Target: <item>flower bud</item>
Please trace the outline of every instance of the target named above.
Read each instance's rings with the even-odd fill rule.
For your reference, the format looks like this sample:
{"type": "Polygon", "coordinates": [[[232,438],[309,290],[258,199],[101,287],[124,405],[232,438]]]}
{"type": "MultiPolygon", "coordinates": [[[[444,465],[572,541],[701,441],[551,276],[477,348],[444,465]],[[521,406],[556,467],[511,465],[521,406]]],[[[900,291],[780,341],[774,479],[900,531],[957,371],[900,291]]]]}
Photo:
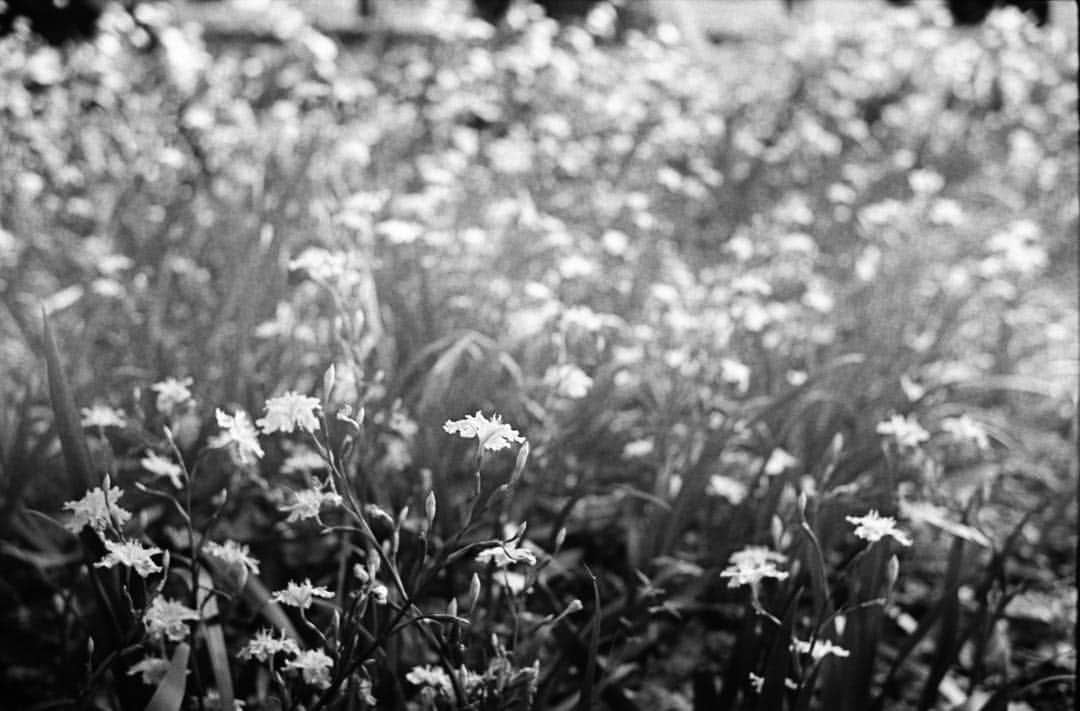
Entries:
{"type": "Polygon", "coordinates": [[[428,528],[430,529],[434,521],[436,515],[437,507],[436,497],[434,491],[429,491],[425,500],[425,512],[428,528]]]}

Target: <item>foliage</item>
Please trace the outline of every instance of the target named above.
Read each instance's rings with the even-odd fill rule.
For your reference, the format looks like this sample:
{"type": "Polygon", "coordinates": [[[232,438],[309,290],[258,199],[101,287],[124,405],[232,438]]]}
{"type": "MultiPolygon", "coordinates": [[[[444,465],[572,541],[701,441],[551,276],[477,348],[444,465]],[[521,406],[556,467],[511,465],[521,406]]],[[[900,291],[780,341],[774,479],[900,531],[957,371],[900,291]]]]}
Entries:
{"type": "Polygon", "coordinates": [[[731,68],[684,52],[665,29],[608,43],[602,10],[569,29],[514,10],[504,31],[450,22],[428,41],[385,38],[347,52],[294,17],[274,14],[280,45],[207,47],[160,8],[141,6],[139,21],[114,13],[95,44],[59,51],[19,35],[0,41],[0,279],[5,322],[0,509],[5,573],[1,689],[18,708],[76,703],[98,708],[213,708],[240,699],[250,708],[1003,708],[1011,695],[1034,708],[1061,707],[1075,605],[1070,586],[1076,331],[1076,52],[1062,36],[1003,11],[982,29],[959,33],[931,11],[908,9],[842,32],[815,25],[731,68]],[[42,305],[57,337],[39,327],[42,305]]]}

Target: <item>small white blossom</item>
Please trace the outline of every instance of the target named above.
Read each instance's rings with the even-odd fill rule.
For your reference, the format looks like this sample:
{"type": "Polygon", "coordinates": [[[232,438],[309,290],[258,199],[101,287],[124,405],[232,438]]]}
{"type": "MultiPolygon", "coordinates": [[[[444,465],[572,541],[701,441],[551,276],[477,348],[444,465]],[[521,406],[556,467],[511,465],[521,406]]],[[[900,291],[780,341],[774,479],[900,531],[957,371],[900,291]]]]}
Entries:
{"type": "Polygon", "coordinates": [[[283,604],[297,607],[302,610],[306,610],[312,606],[314,597],[330,599],[335,595],[323,586],[313,586],[308,578],[302,583],[288,582],[286,589],[275,592],[272,597],[273,601],[283,604]]]}
{"type": "Polygon", "coordinates": [[[203,548],[206,554],[214,557],[230,565],[239,567],[251,573],[257,574],[259,570],[259,562],[250,555],[249,546],[230,540],[226,540],[223,545],[213,541],[207,541],[203,548]]]}
{"type": "Polygon", "coordinates": [[[749,389],[751,376],[751,372],[750,368],[741,362],[725,358],[720,361],[721,373],[721,378],[724,382],[734,386],[737,392],[744,393],[749,389]]]}
{"type": "Polygon", "coordinates": [[[146,626],[148,635],[152,638],[159,638],[163,635],[173,642],[183,641],[189,633],[187,622],[200,620],[196,611],[175,600],[167,600],[161,596],[157,596],[143,614],[143,621],[146,626]]]}
{"type": "Polygon", "coordinates": [[[749,681],[755,693],[760,694],[763,688],[764,682],[765,681],[764,677],[758,675],[751,672],[749,675],[749,681]]]}
{"type": "Polygon", "coordinates": [[[779,580],[787,578],[789,574],[778,569],[777,564],[784,563],[788,559],[784,555],[761,546],[747,546],[741,550],[733,553],[729,560],[729,567],[721,572],[721,576],[730,578],[729,587],[738,587],[744,585],[757,585],[763,578],[773,578],[779,580]]]}
{"type": "Polygon", "coordinates": [[[520,594],[526,590],[528,586],[528,578],[524,574],[508,570],[499,570],[494,577],[495,582],[507,589],[512,595],[516,595],[520,594]]]}
{"type": "Polygon", "coordinates": [[[275,655],[281,653],[292,655],[298,655],[300,651],[296,641],[288,637],[283,632],[276,638],[271,629],[262,629],[253,636],[239,653],[240,659],[255,659],[264,663],[272,660],[275,655]]]}
{"type": "Polygon", "coordinates": [[[73,516],[66,526],[70,531],[77,534],[87,525],[100,533],[107,529],[111,520],[117,527],[121,527],[131,518],[132,514],[118,505],[119,498],[123,495],[123,491],[117,487],[107,487],[107,493],[101,488],[96,488],[87,492],[81,500],[64,502],[63,509],[72,511],[73,516]]]}
{"type": "Polygon", "coordinates": [[[168,458],[151,451],[144,458],[140,460],[140,465],[148,471],[158,477],[167,477],[174,489],[183,489],[183,469],[175,462],[168,458]]]}
{"type": "Polygon", "coordinates": [[[279,506],[279,510],[290,513],[286,522],[293,522],[306,519],[318,519],[321,509],[325,506],[337,507],[342,504],[342,497],[336,493],[323,491],[315,488],[293,492],[293,503],[279,506]]]}
{"type": "Polygon", "coordinates": [[[428,665],[423,667],[419,666],[414,667],[411,671],[406,674],[406,680],[415,685],[422,687],[429,687],[448,696],[453,693],[453,684],[449,675],[443,668],[428,665]]]}
{"type": "Polygon", "coordinates": [[[108,552],[102,560],[94,563],[94,567],[100,567],[111,568],[115,565],[122,565],[133,568],[138,575],[144,578],[153,573],[159,572],[163,569],[151,559],[152,557],[162,553],[161,549],[154,546],[144,547],[140,542],[133,540],[126,540],[119,542],[106,540],[105,545],[108,552]]]}
{"type": "Polygon", "coordinates": [[[942,420],[940,428],[955,440],[961,442],[970,442],[980,449],[989,449],[989,440],[984,427],[966,414],[956,417],[952,417],[942,420]]]}
{"type": "Polygon", "coordinates": [[[191,400],[192,394],[189,388],[193,379],[189,377],[182,380],[170,377],[162,381],[151,385],[151,389],[157,393],[155,405],[160,413],[171,413],[179,406],[191,400]]]}
{"type": "Polygon", "coordinates": [[[898,446],[902,448],[917,448],[919,444],[929,439],[929,433],[912,417],[905,417],[894,414],[890,419],[879,423],[876,429],[877,434],[894,438],[898,446]]]}
{"type": "Polygon", "coordinates": [[[764,472],[767,476],[776,476],[782,473],[788,469],[798,464],[798,459],[783,449],[777,447],[771,454],[765,465],[764,472]]]}
{"type": "Polygon", "coordinates": [[[838,657],[845,658],[850,656],[850,651],[845,648],[836,645],[830,640],[824,640],[818,639],[812,644],[808,641],[795,639],[793,643],[793,648],[795,652],[802,654],[809,654],[815,662],[822,660],[825,656],[832,655],[838,657]]]}
{"type": "Polygon", "coordinates": [[[442,428],[449,434],[458,434],[463,438],[478,438],[481,450],[497,451],[505,448],[514,443],[524,442],[524,438],[514,429],[507,424],[503,423],[498,415],[494,415],[489,419],[478,410],[474,415],[468,415],[463,419],[455,421],[448,420],[442,428]]]}
{"type": "Polygon", "coordinates": [[[81,423],[83,428],[96,427],[104,428],[111,427],[124,427],[126,422],[122,413],[115,409],[107,406],[99,405],[95,405],[89,408],[82,408],[81,412],[82,418],[81,423]]]}
{"type": "Polygon", "coordinates": [[[706,490],[706,495],[717,496],[726,499],[733,505],[738,505],[745,499],[748,493],[748,487],[743,483],[731,477],[722,475],[712,475],[709,479],[706,490]]]}
{"type": "Polygon", "coordinates": [[[265,454],[258,442],[257,433],[247,414],[242,411],[237,411],[235,415],[230,415],[218,409],[215,413],[217,423],[224,431],[212,440],[211,447],[221,447],[235,445],[237,453],[241,462],[247,463],[250,455],[260,459],[265,454]]]}
{"type": "Polygon", "coordinates": [[[290,391],[281,396],[267,400],[265,407],[267,415],[256,420],[256,424],[264,434],[278,432],[293,433],[297,427],[308,432],[318,431],[320,427],[318,417],[316,413],[320,406],[318,398],[304,396],[298,393],[290,391]]]}
{"type": "Polygon", "coordinates": [[[514,543],[505,543],[507,544],[493,546],[480,551],[476,556],[476,561],[484,566],[493,562],[496,568],[503,568],[518,563],[524,563],[533,567],[536,563],[536,557],[532,552],[524,548],[519,547],[514,543]]]}
{"type": "Polygon", "coordinates": [[[593,380],[580,368],[572,363],[553,366],[547,370],[544,380],[547,385],[553,388],[559,396],[572,399],[579,399],[585,397],[592,386],[593,380]]]}
{"type": "Polygon", "coordinates": [[[309,447],[296,447],[283,462],[279,472],[283,474],[310,473],[327,469],[328,464],[322,455],[309,447]]]}
{"type": "Polygon", "coordinates": [[[873,543],[885,537],[891,537],[903,546],[908,546],[912,545],[912,539],[905,533],[896,528],[896,522],[893,517],[881,516],[876,510],[872,510],[862,517],[847,516],[846,520],[857,527],[854,532],[857,537],[873,543]]]}
{"type": "Polygon", "coordinates": [[[376,583],[371,586],[369,593],[373,601],[378,605],[386,605],[389,599],[389,591],[387,587],[380,583],[376,583]]]}
{"type": "Polygon", "coordinates": [[[649,438],[632,441],[626,444],[622,452],[622,456],[629,459],[640,458],[647,456],[653,452],[655,448],[653,440],[649,438]]]}
{"type": "Polygon", "coordinates": [[[301,671],[303,680],[307,683],[322,689],[328,688],[331,682],[330,671],[333,666],[333,660],[324,652],[320,650],[306,650],[301,652],[293,659],[286,663],[285,669],[301,671]]]}
{"type": "Polygon", "coordinates": [[[146,657],[131,667],[127,673],[130,677],[140,673],[143,684],[154,686],[159,684],[165,676],[170,666],[169,660],[161,657],[146,657]]]}

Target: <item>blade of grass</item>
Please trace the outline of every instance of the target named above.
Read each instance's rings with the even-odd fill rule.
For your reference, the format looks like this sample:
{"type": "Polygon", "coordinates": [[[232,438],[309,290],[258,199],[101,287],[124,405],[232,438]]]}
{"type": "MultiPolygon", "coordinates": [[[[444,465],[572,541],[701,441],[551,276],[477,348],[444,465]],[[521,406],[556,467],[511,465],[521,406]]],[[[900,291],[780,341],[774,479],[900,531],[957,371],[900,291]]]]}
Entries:
{"type": "Polygon", "coordinates": [[[595,680],[599,642],[600,627],[602,611],[599,590],[596,577],[586,565],[586,570],[590,578],[593,592],[594,614],[590,627],[590,632],[582,690],[579,698],[578,711],[589,711],[594,708],[595,680]]]}
{"type": "Polygon", "coordinates": [[[43,309],[42,313],[43,327],[43,337],[51,405],[53,410],[56,428],[71,483],[77,493],[94,487],[98,480],[81,425],[81,420],[67,379],[64,373],[60,354],[47,315],[43,309]]]}
{"type": "Polygon", "coordinates": [[[175,651],[166,674],[146,707],[146,711],[179,711],[183,701],[185,692],[188,661],[191,649],[187,643],[180,643],[175,651]]]}

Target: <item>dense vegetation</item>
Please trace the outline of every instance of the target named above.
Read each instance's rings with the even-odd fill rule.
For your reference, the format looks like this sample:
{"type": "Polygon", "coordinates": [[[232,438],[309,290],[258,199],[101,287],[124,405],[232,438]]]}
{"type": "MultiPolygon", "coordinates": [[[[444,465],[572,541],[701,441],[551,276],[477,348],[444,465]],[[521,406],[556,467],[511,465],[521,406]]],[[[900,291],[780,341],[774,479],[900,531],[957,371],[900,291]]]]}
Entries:
{"type": "Polygon", "coordinates": [[[449,22],[430,40],[384,40],[345,51],[292,15],[271,14],[280,44],[207,48],[160,7],[142,6],[139,19],[112,12],[94,43],[57,51],[20,32],[0,42],[0,554],[0,705],[9,708],[207,709],[243,701],[248,709],[947,709],[1061,708],[1071,695],[1076,382],[1077,52],[1061,34],[1004,11],[976,30],[959,32],[931,10],[899,10],[853,28],[801,27],[779,49],[705,58],[688,55],[666,29],[609,43],[603,7],[584,26],[563,28],[516,10],[497,34],[485,23],[449,22]]]}

